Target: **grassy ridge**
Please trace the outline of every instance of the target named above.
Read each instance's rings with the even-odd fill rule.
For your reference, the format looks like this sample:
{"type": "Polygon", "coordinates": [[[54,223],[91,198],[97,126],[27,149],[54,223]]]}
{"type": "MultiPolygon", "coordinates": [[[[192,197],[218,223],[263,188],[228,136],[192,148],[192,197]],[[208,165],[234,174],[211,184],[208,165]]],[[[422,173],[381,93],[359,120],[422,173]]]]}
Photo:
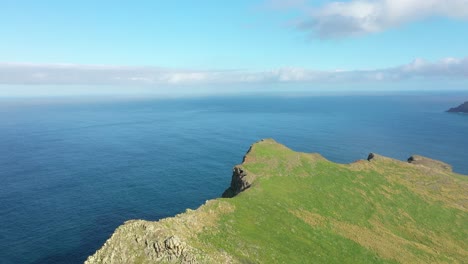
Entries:
{"type": "MultiPolygon", "coordinates": [[[[433,166],[414,165],[376,155],[370,162],[361,160],[347,165],[333,163],[316,154],[308,154],[295,152],[272,140],[265,140],[253,145],[240,167],[253,179],[252,187],[232,198],[221,198],[210,202],[196,210],[155,223],[148,222],[144,225],[163,226],[166,233],[179,235],[194,251],[198,262],[227,263],[462,263],[468,259],[468,184],[466,176],[457,175],[448,170],[433,166]]],[[[112,247],[113,243],[123,244],[119,234],[114,236],[104,248],[106,254],[119,254],[112,247]]],[[[138,262],[144,263],[148,262],[143,253],[139,255],[138,262]]],[[[139,250],[135,245],[135,253],[139,250]]]]}
{"type": "Polygon", "coordinates": [[[271,263],[275,262],[292,263],[318,262],[323,263],[375,263],[396,262],[417,263],[440,262],[462,262],[468,258],[468,215],[465,209],[453,204],[450,198],[438,192],[432,196],[431,182],[443,179],[444,185],[439,188],[449,188],[466,199],[467,185],[466,178],[454,177],[451,172],[432,170],[433,175],[427,175],[427,169],[382,157],[373,162],[361,161],[351,165],[343,165],[330,162],[318,156],[294,152],[272,141],[263,141],[254,146],[242,167],[248,172],[257,176],[254,187],[232,199],[226,199],[237,208],[233,212],[222,217],[215,231],[201,234],[201,240],[217,249],[221,249],[240,260],[256,263],[271,263]],[[411,182],[408,177],[418,182],[418,186],[409,186],[411,182]]]}

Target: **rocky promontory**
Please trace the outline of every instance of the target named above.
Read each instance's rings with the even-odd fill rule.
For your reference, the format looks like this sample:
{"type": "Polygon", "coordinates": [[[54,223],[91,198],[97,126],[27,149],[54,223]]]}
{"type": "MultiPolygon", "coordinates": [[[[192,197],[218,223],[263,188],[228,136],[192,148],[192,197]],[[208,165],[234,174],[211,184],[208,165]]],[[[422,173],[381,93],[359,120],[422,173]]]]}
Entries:
{"type": "Polygon", "coordinates": [[[86,260],[86,264],[103,263],[465,263],[468,258],[468,177],[454,173],[448,164],[413,154],[406,162],[371,153],[366,160],[359,160],[350,164],[340,164],[329,161],[320,155],[296,152],[268,138],[253,144],[241,164],[234,167],[230,185],[220,198],[208,201],[196,210],[189,210],[174,217],[162,219],[158,221],[131,220],[119,227],[100,249],[86,260]]]}
{"type": "Polygon", "coordinates": [[[446,111],[449,112],[464,113],[468,113],[468,101],[465,102],[457,107],[451,108],[448,110],[446,111]]]}

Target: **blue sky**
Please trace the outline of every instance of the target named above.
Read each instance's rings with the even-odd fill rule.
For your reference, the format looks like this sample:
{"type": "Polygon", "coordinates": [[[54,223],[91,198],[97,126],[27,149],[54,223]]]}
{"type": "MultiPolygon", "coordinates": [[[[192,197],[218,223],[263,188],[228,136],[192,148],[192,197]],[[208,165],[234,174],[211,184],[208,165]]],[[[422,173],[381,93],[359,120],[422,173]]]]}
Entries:
{"type": "Polygon", "coordinates": [[[183,1],[179,0],[165,1],[47,1],[2,0],[0,11],[0,95],[35,84],[48,85],[146,85],[161,89],[174,83],[199,86],[205,85],[254,83],[260,86],[280,82],[292,82],[297,86],[324,86],[333,77],[342,86],[354,87],[360,84],[378,81],[384,86],[396,80],[405,87],[415,79],[423,83],[433,83],[434,75],[440,85],[456,82],[455,89],[466,87],[468,75],[468,0],[390,0],[313,1],[291,0],[183,1]],[[412,74],[396,72],[409,67],[414,70],[412,74]],[[22,84],[21,88],[12,86],[22,84]]]}

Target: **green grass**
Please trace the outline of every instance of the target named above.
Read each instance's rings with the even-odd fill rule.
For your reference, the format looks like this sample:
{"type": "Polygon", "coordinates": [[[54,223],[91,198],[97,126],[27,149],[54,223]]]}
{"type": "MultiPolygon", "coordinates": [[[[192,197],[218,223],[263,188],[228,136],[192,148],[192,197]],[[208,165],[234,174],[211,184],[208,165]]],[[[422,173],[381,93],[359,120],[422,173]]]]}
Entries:
{"type": "MultiPolygon", "coordinates": [[[[419,188],[424,189],[424,180],[442,177],[443,172],[434,171],[434,175],[424,175],[425,172],[401,162],[385,159],[377,163],[363,161],[363,168],[356,170],[347,165],[336,164],[319,157],[294,152],[272,141],[265,141],[255,145],[243,167],[248,173],[256,174],[255,186],[231,199],[221,199],[235,206],[234,212],[222,215],[216,227],[200,234],[197,239],[201,240],[209,253],[225,252],[240,262],[247,263],[395,263],[462,262],[467,259],[468,215],[466,211],[457,209],[441,197],[434,198],[415,192],[413,187],[407,187],[405,177],[412,177],[421,181],[419,188]]],[[[443,175],[450,184],[451,191],[458,192],[466,196],[467,187],[465,178],[443,175]]]]}

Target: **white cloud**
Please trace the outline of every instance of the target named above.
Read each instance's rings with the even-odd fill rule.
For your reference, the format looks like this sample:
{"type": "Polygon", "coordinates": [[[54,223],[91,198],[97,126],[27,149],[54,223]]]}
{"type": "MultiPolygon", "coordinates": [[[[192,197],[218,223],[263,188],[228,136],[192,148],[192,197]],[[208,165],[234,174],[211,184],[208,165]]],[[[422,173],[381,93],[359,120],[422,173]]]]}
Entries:
{"type": "Polygon", "coordinates": [[[230,70],[219,70],[207,71],[150,67],[105,66],[99,65],[57,64],[0,63],[0,84],[62,84],[85,85],[147,85],[160,86],[183,85],[226,84],[290,83],[294,82],[313,83],[352,83],[398,81],[416,78],[423,78],[427,79],[436,78],[468,79],[468,57],[464,58],[445,58],[435,62],[431,62],[421,59],[417,59],[410,63],[401,66],[383,69],[345,71],[347,70],[324,71],[290,67],[264,71],[230,70]]]}
{"type": "MultiPolygon", "coordinates": [[[[323,38],[336,38],[354,36],[383,31],[389,28],[397,27],[403,24],[424,19],[430,17],[434,17],[438,16],[459,19],[468,19],[468,0],[359,0],[352,0],[350,1],[337,1],[328,3],[320,7],[306,6],[295,6],[305,12],[304,18],[298,25],[299,29],[309,32],[311,35],[323,38]]],[[[271,1],[267,1],[277,7],[281,7],[280,0],[271,1]]],[[[284,0],[285,7],[289,7],[290,0],[284,0]]]]}

